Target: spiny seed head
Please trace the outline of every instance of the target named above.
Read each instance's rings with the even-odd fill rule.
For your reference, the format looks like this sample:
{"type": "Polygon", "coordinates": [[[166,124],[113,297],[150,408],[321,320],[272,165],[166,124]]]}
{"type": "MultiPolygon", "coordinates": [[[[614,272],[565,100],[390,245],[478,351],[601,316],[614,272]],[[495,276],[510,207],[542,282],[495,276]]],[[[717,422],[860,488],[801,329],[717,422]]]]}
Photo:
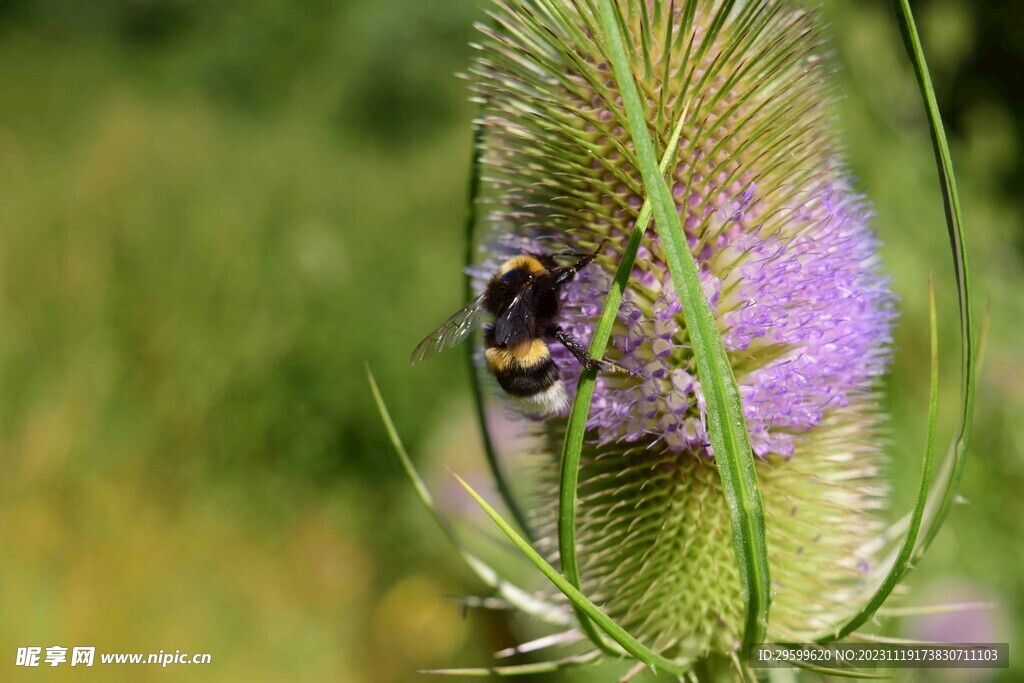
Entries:
{"type": "MultiPolygon", "coordinates": [[[[618,5],[650,132],[662,157],[677,120],[684,125],[667,174],[683,228],[739,384],[765,506],[773,595],[770,632],[793,639],[820,633],[848,614],[871,586],[878,509],[886,494],[879,478],[878,380],[889,362],[893,304],[886,278],[880,272],[868,205],[845,174],[828,118],[829,98],[817,14],[792,1],[760,0],[722,11],[728,2],[618,1],[618,5]]],[[[579,474],[578,544],[584,592],[634,635],[668,656],[691,657],[734,651],[742,634],[744,605],[731,537],[731,522],[707,435],[705,406],[687,329],[660,243],[652,229],[640,249],[607,355],[638,376],[604,375],[597,380],[579,474]]],[[[475,93],[483,105],[482,163],[490,209],[482,242],[487,256],[472,271],[483,281],[505,257],[524,252],[588,251],[608,239],[599,257],[565,290],[564,327],[576,337],[589,341],[622,250],[634,228],[645,194],[595,3],[591,0],[507,0],[498,3],[472,72],[475,93]]],[[[566,419],[562,417],[523,424],[541,436],[531,503],[543,549],[556,559],[557,461],[566,419]]],[[[570,390],[581,371],[576,359],[556,345],[552,354],[570,390]]]]}

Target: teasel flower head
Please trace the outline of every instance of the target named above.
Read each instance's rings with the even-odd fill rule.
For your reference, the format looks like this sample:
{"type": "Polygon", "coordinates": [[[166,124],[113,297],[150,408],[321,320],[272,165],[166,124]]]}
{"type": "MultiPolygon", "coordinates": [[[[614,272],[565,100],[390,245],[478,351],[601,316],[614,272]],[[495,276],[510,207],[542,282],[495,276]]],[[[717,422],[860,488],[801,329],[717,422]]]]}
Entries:
{"type": "MultiPolygon", "coordinates": [[[[667,181],[739,389],[764,507],[772,591],[769,633],[786,640],[808,640],[827,632],[861,604],[878,581],[880,517],[886,498],[880,442],[879,382],[889,362],[894,300],[880,268],[868,201],[853,188],[830,117],[829,68],[817,12],[796,1],[756,0],[745,3],[617,0],[620,25],[658,156],[668,154],[667,181]],[[667,147],[680,121],[678,144],[667,147]]],[[[743,634],[744,604],[729,512],[709,438],[707,410],[687,327],[661,242],[651,229],[639,249],[606,356],[635,374],[600,374],[588,418],[579,474],[576,532],[582,591],[619,625],[660,655],[683,662],[736,654],[743,634]]],[[[501,261],[520,253],[601,252],[564,292],[563,328],[588,341],[646,196],[596,1],[586,0],[503,0],[494,9],[469,77],[481,106],[483,205],[478,241],[481,256],[471,270],[480,288],[501,261]]],[[[505,464],[528,471],[524,499],[539,550],[557,565],[558,458],[566,426],[565,414],[539,420],[521,417],[528,453],[505,464]]],[[[571,393],[581,365],[555,344],[551,352],[571,393]]]]}

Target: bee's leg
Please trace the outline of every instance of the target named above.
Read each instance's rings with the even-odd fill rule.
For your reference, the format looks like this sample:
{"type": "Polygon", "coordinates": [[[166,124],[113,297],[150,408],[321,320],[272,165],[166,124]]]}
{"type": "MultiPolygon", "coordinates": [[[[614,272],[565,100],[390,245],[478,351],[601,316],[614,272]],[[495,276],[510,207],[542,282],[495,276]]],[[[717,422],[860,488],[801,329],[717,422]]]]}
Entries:
{"type": "Polygon", "coordinates": [[[577,262],[572,265],[567,267],[557,268],[552,271],[554,278],[553,285],[556,289],[569,282],[575,277],[576,273],[584,268],[592,262],[604,246],[607,240],[603,240],[592,253],[582,256],[577,262]]]}
{"type": "Polygon", "coordinates": [[[573,280],[577,272],[581,270],[591,263],[597,254],[591,254],[583,257],[571,266],[556,268],[552,273],[554,276],[553,286],[557,288],[562,286],[573,280]]]}
{"type": "Polygon", "coordinates": [[[553,327],[548,333],[560,342],[577,360],[585,369],[608,373],[615,372],[630,374],[628,370],[612,362],[601,359],[595,359],[590,357],[586,348],[581,342],[567,333],[560,327],[553,327]]]}
{"type": "Polygon", "coordinates": [[[555,259],[556,254],[548,254],[530,253],[529,255],[535,258],[550,272],[554,272],[560,269],[555,259]]]}

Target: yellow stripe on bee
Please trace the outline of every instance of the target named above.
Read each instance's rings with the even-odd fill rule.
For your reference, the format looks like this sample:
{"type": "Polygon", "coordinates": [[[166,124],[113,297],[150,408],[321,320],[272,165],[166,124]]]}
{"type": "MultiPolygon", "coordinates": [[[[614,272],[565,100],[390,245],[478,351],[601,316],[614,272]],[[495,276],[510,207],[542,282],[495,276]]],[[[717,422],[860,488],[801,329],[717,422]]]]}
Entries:
{"type": "Polygon", "coordinates": [[[501,373],[510,369],[515,364],[519,364],[509,349],[495,348],[487,348],[485,352],[486,361],[491,369],[496,373],[501,373]]]}
{"type": "Polygon", "coordinates": [[[524,342],[514,347],[508,348],[486,348],[485,355],[488,365],[496,372],[502,372],[517,367],[521,369],[528,369],[546,360],[549,356],[549,351],[545,342],[540,339],[532,339],[524,342]]]}
{"type": "Polygon", "coordinates": [[[518,269],[522,269],[535,276],[545,275],[548,271],[539,260],[531,256],[525,255],[521,255],[508,260],[499,268],[497,276],[500,277],[513,270],[518,269]]]}
{"type": "Polygon", "coordinates": [[[529,368],[534,366],[545,360],[549,357],[549,351],[546,343],[540,339],[535,339],[525,342],[513,348],[512,352],[517,358],[521,366],[525,368],[529,368]]]}

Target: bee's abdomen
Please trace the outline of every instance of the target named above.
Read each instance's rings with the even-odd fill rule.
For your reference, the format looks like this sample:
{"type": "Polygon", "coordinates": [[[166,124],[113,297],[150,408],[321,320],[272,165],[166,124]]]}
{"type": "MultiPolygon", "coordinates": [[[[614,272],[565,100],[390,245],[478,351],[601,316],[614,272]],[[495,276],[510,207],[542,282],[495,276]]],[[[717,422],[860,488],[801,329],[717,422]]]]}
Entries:
{"type": "Polygon", "coordinates": [[[567,393],[552,359],[547,344],[541,339],[531,339],[512,347],[498,347],[495,341],[493,327],[487,327],[485,331],[486,359],[489,367],[502,389],[518,401],[528,413],[541,417],[559,414],[568,407],[567,393]]]}
{"type": "Polygon", "coordinates": [[[502,389],[513,396],[520,397],[530,396],[547,390],[559,380],[558,371],[543,340],[534,339],[513,347],[503,348],[488,345],[486,352],[487,363],[502,389]]]}
{"type": "Polygon", "coordinates": [[[500,386],[509,394],[516,397],[530,396],[545,391],[559,380],[558,372],[553,362],[549,359],[530,368],[517,368],[500,372],[495,369],[494,373],[500,386]]]}

